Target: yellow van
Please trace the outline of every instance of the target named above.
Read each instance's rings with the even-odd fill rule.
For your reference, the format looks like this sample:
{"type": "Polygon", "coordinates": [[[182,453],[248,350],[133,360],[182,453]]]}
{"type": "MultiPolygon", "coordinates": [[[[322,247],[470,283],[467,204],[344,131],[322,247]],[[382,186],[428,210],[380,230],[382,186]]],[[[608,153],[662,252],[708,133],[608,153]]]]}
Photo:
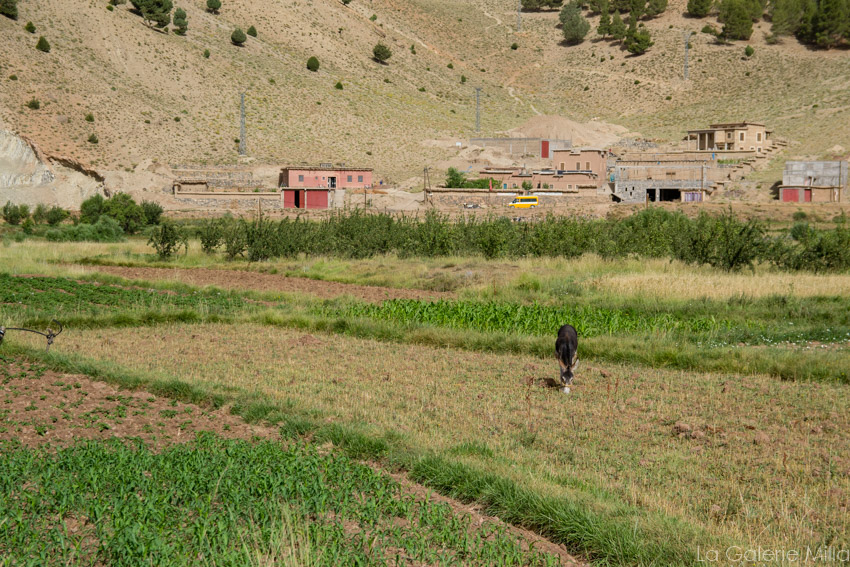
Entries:
{"type": "Polygon", "coordinates": [[[537,207],[539,203],[537,196],[519,196],[514,199],[508,206],[516,209],[523,208],[532,208],[537,207]]]}

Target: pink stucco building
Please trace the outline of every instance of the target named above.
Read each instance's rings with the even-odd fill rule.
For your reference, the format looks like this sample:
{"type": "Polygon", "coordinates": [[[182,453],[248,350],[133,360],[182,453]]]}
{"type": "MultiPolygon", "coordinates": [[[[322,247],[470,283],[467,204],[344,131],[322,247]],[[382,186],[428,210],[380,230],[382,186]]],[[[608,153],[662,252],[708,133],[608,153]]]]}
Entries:
{"type": "Polygon", "coordinates": [[[284,208],[317,209],[342,206],[343,196],[346,189],[363,189],[372,187],[372,168],[362,168],[334,167],[329,165],[316,167],[304,166],[291,166],[282,169],[279,178],[279,186],[283,196],[284,208]]]}

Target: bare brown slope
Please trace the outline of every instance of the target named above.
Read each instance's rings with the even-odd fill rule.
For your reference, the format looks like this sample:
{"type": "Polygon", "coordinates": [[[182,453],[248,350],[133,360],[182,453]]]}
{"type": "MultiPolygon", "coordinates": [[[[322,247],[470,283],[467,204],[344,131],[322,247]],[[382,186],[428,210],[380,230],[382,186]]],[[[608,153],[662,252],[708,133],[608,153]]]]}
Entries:
{"type": "Polygon", "coordinates": [[[225,1],[221,15],[206,14],[203,0],[180,1],[189,15],[189,34],[185,38],[150,30],[123,5],[107,12],[103,3],[84,0],[21,1],[19,22],[0,18],[4,48],[0,58],[0,110],[13,127],[32,137],[49,153],[67,155],[103,169],[128,169],[150,157],[164,163],[191,162],[229,163],[235,161],[239,91],[248,91],[249,154],[265,163],[339,161],[375,167],[379,178],[397,182],[452,154],[451,145],[422,144],[428,140],[472,137],[475,112],[473,86],[482,86],[482,133],[488,135],[513,129],[538,113],[564,116],[581,121],[598,118],[662,140],[680,139],[686,129],[717,121],[750,119],[769,123],[779,134],[800,142],[790,155],[821,155],[837,144],[850,148],[850,59],[845,51],[811,51],[790,40],[771,46],[763,41],[770,24],[759,22],[751,40],[756,55],[744,59],[745,41],[721,47],[699,29],[717,20],[684,18],[685,0],[673,0],[664,16],[647,23],[656,44],[642,57],[630,57],[617,45],[594,37],[575,47],[561,45],[556,12],[523,14],[522,33],[515,33],[515,2],[508,0],[354,0],[347,7],[337,0],[225,1]],[[256,25],[260,35],[240,49],[230,44],[229,35],[236,26],[256,25]],[[691,38],[691,81],[682,80],[682,31],[698,32],[691,38]],[[388,66],[371,60],[371,48],[380,40],[394,51],[388,66]],[[33,49],[41,33],[49,39],[54,49],[47,55],[33,49]],[[308,56],[317,55],[323,65],[317,74],[304,68],[308,56]],[[43,103],[40,111],[29,110],[23,105],[34,96],[43,103]],[[39,28],[34,36],[22,30],[29,19],[39,28]],[[85,141],[94,131],[101,141],[96,146],[85,141]],[[94,124],[84,122],[87,111],[95,114],[94,124]]]}

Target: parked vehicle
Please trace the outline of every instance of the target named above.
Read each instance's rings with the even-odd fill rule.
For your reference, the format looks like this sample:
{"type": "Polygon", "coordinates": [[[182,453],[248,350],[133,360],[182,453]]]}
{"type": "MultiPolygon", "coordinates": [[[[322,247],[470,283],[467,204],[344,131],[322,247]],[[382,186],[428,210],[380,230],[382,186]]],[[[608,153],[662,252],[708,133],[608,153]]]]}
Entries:
{"type": "Polygon", "coordinates": [[[538,196],[519,196],[514,199],[508,206],[516,209],[523,208],[534,208],[539,205],[538,196]]]}

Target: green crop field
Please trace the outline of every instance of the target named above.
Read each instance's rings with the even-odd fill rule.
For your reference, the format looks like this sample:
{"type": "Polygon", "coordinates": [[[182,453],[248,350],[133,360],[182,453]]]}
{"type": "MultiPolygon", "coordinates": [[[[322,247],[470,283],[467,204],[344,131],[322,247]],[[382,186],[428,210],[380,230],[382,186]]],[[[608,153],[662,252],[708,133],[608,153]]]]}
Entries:
{"type": "MultiPolygon", "coordinates": [[[[499,524],[475,531],[466,516],[436,503],[408,496],[375,468],[398,472],[410,479],[535,533],[586,563],[602,565],[692,565],[703,550],[850,548],[850,421],[850,277],[843,268],[811,271],[755,256],[752,266],[732,271],[655,251],[556,257],[450,248],[443,254],[419,254],[407,244],[393,253],[362,253],[343,237],[344,222],[333,228],[342,251],[282,252],[262,261],[204,252],[194,239],[187,254],[163,262],[139,238],[116,244],[10,242],[0,249],[0,324],[44,330],[55,317],[66,325],[48,354],[41,336],[9,331],[0,349],[8,365],[28,360],[59,376],[55,395],[67,395],[65,373],[132,390],[144,390],[276,428],[285,443],[201,434],[188,445],[152,447],[142,440],[93,440],[51,449],[14,443],[15,435],[44,440],[62,429],[64,418],[35,420],[40,397],[23,382],[5,397],[24,416],[0,428],[5,431],[0,556],[20,565],[39,561],[137,564],[161,550],[205,564],[263,564],[264,558],[303,553],[299,564],[559,564],[565,557],[548,554],[499,524]],[[571,395],[558,391],[553,334],[563,322],[578,328],[580,365],[571,395]],[[381,289],[365,285],[412,291],[408,298],[384,298],[381,289]],[[296,276],[312,279],[296,293],[283,284],[296,276]],[[199,267],[214,270],[216,286],[204,286],[199,267]],[[81,517],[104,519],[71,531],[81,517]],[[87,483],[95,483],[104,496],[93,500],[87,483]]],[[[88,408],[79,423],[105,436],[122,429],[117,409],[88,408]]],[[[167,407],[154,415],[153,432],[194,419],[167,407]]],[[[476,222],[463,229],[486,240],[485,224],[476,222]]],[[[145,410],[125,403],[124,416],[145,410]]],[[[782,239],[780,232],[766,231],[759,238],[782,239]]],[[[412,231],[405,220],[394,231],[412,231]]]]}

